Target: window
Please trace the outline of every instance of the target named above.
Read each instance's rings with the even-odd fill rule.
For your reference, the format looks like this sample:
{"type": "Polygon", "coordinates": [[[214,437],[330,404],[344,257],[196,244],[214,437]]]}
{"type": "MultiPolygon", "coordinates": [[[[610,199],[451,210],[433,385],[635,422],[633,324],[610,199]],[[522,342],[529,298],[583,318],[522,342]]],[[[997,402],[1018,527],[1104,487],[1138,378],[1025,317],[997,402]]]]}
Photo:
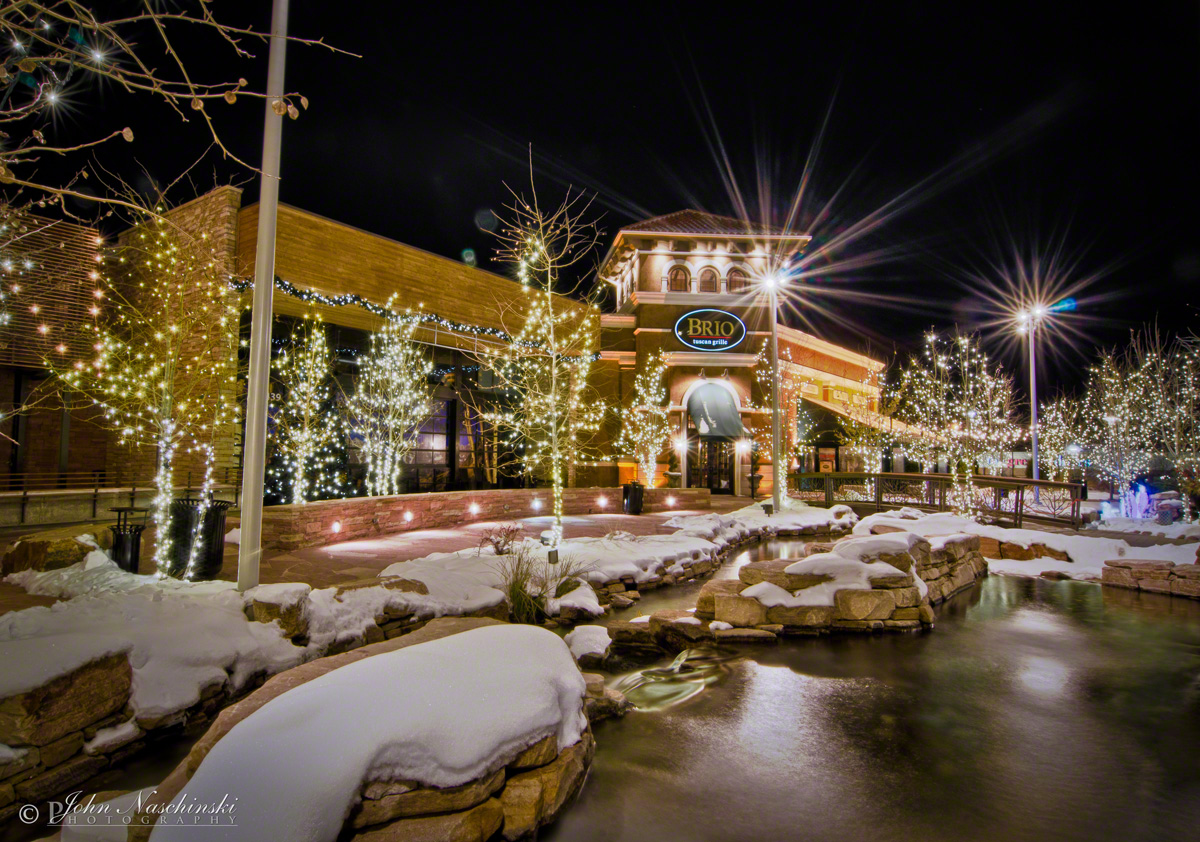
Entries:
{"type": "Polygon", "coordinates": [[[737,268],[733,268],[728,271],[727,278],[727,291],[730,293],[737,293],[746,292],[748,285],[748,275],[744,270],[737,268]]]}
{"type": "Polygon", "coordinates": [[[699,292],[709,292],[713,293],[718,292],[719,288],[718,276],[715,270],[706,267],[699,275],[699,292]]]}
{"type": "Polygon", "coordinates": [[[671,269],[668,274],[668,290],[672,292],[686,292],[690,290],[690,280],[688,270],[681,266],[676,266],[671,269]]]}

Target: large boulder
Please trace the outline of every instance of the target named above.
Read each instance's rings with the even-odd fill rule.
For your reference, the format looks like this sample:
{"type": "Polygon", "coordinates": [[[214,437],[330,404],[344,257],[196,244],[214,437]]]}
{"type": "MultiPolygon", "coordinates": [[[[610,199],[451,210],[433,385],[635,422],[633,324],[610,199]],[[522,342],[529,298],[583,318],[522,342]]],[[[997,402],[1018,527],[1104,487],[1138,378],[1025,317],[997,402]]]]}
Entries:
{"type": "Polygon", "coordinates": [[[88,527],[86,533],[78,527],[69,527],[34,533],[23,537],[7,550],[0,564],[0,570],[4,575],[30,569],[40,571],[59,569],[79,563],[96,547],[91,544],[79,541],[78,537],[87,534],[91,535],[96,545],[103,549],[111,547],[111,531],[105,527],[96,525],[88,527]]]}
{"type": "Polygon", "coordinates": [[[768,608],[756,598],[737,595],[718,594],[715,599],[715,620],[742,628],[753,627],[768,623],[768,608]]]}
{"type": "Polygon", "coordinates": [[[748,563],[740,568],[738,572],[740,581],[749,587],[765,581],[792,592],[830,581],[830,576],[818,574],[787,574],[786,569],[796,563],[796,559],[776,559],[748,563]]]}
{"type": "Polygon", "coordinates": [[[123,708],[129,699],[132,682],[132,670],[125,653],[117,653],[99,658],[31,690],[0,700],[0,744],[45,746],[123,708]]]}
{"type": "Polygon", "coordinates": [[[897,606],[890,590],[864,590],[842,589],[835,594],[835,618],[839,620],[862,621],[888,619],[897,606]]]}
{"type": "Polygon", "coordinates": [[[701,617],[712,619],[715,615],[715,599],[717,595],[737,595],[744,586],[739,580],[710,580],[703,585],[698,596],[695,614],[701,617]]]}

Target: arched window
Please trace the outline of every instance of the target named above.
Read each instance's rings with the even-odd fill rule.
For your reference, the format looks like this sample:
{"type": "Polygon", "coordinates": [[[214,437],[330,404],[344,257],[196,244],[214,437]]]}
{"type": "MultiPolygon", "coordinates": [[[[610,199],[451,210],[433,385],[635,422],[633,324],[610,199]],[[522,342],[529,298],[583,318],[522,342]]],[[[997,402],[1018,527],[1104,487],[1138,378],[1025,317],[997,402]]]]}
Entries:
{"type": "Polygon", "coordinates": [[[680,266],[676,266],[671,268],[668,274],[668,291],[673,292],[686,292],[690,290],[690,278],[687,268],[680,266]]]}
{"type": "Polygon", "coordinates": [[[748,274],[743,270],[739,268],[731,268],[727,274],[727,291],[730,293],[738,293],[745,292],[748,286],[748,274]]]}
{"type": "Polygon", "coordinates": [[[718,292],[719,286],[718,276],[715,270],[711,268],[704,268],[699,275],[699,292],[705,293],[706,292],[713,293],[718,292]]]}

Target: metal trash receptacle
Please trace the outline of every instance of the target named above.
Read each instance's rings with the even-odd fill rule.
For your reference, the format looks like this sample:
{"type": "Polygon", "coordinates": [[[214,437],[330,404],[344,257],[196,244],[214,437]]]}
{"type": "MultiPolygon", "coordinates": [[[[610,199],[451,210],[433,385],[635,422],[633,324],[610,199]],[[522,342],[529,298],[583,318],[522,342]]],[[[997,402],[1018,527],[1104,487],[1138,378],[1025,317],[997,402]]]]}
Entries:
{"type": "Polygon", "coordinates": [[[223,562],[225,525],[227,510],[232,506],[232,502],[216,500],[207,502],[193,498],[183,498],[172,501],[171,550],[171,562],[167,574],[180,579],[187,572],[193,536],[199,525],[202,547],[187,578],[191,580],[212,580],[219,574],[223,562]],[[202,526],[199,521],[203,509],[204,518],[202,526]]]}
{"type": "Polygon", "coordinates": [[[644,506],[644,494],[645,486],[637,481],[623,485],[623,510],[625,514],[638,515],[642,514],[644,506]]]}

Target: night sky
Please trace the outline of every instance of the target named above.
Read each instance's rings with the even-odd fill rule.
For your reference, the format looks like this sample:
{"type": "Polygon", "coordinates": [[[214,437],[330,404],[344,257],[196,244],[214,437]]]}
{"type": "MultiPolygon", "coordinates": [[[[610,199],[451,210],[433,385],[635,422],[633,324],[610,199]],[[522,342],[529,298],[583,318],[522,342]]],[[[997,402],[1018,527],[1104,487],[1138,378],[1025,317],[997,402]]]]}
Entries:
{"type": "MultiPolygon", "coordinates": [[[[742,203],[754,216],[783,220],[822,125],[825,135],[802,203],[801,222],[822,244],[882,208],[882,221],[836,254],[842,261],[876,256],[851,269],[817,272],[809,282],[823,313],[801,305],[812,332],[880,356],[917,348],[927,328],[979,328],[998,313],[980,294],[998,284],[1015,248],[1042,255],[1057,251],[1072,279],[1100,276],[1083,290],[1072,322],[1095,343],[1113,343],[1147,319],[1184,332],[1196,324],[1200,254],[1199,231],[1200,27],[1196,4],[1133,4],[1114,16],[1097,3],[868,4],[572,5],[339,4],[293,2],[291,34],[322,38],[363,58],[342,57],[314,47],[290,46],[286,87],[308,95],[312,108],[285,127],[282,201],[453,258],[472,248],[485,268],[508,272],[492,260],[494,241],[477,223],[508,198],[504,183],[527,185],[527,150],[532,143],[539,189],[557,197],[568,183],[595,192],[606,247],[622,224],[689,206],[734,215],[740,206],[720,159],[723,148],[742,203]]],[[[157,104],[134,111],[128,97],[111,91],[102,114],[84,104],[77,120],[128,121],[137,135],[136,153],[155,178],[166,182],[205,147],[204,133],[157,104]]],[[[248,100],[214,110],[231,149],[255,162],[260,158],[261,106],[248,100]]],[[[229,59],[212,43],[193,58],[213,71],[263,84],[266,47],[254,63],[229,59]]],[[[1076,381],[1090,349],[1058,338],[1046,372],[1052,386],[1076,381]]],[[[269,2],[212,3],[220,19],[266,27],[269,2]]],[[[208,164],[196,173],[201,190],[237,175],[253,202],[258,186],[244,171],[208,164]]],[[[1020,364],[1017,345],[990,340],[1009,363],[1020,364]]]]}

